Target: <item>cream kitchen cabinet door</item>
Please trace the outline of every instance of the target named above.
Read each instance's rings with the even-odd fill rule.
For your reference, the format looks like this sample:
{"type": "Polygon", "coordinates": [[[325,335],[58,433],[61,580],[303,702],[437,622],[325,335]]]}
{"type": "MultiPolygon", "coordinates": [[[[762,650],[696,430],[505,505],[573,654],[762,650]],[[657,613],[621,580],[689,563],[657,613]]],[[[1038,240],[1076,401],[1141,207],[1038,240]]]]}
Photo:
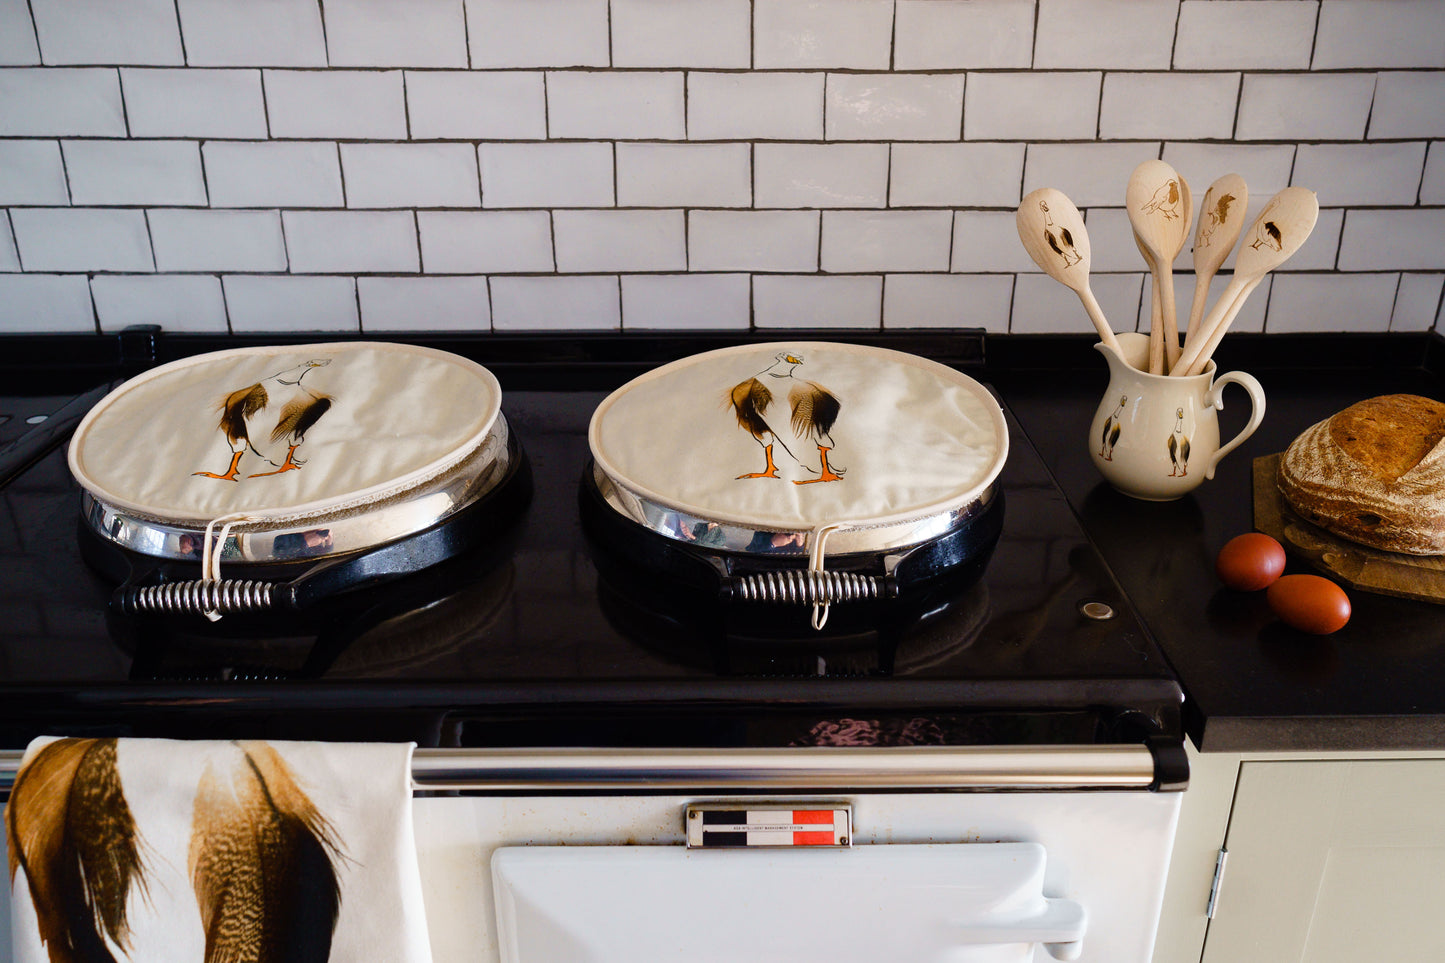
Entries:
{"type": "Polygon", "coordinates": [[[1203,963],[1359,963],[1363,961],[1442,959],[1445,955],[1445,926],[1440,922],[1445,901],[1445,759],[1363,761],[1271,761],[1242,763],[1225,845],[1229,854],[1213,920],[1208,924],[1203,963]]]}

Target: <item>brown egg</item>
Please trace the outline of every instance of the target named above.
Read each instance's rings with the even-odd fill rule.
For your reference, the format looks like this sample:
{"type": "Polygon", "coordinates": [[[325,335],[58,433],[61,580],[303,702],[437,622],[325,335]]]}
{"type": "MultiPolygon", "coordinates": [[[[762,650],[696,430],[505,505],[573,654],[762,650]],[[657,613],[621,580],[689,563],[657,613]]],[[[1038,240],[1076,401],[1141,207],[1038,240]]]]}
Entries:
{"type": "Polygon", "coordinates": [[[1226,586],[1241,591],[1255,591],[1266,588],[1276,581],[1284,571],[1286,560],[1284,548],[1273,537],[1259,533],[1247,533],[1231,539],[1220,551],[1216,561],[1216,573],[1226,586]]]}
{"type": "Polygon", "coordinates": [[[1324,635],[1335,632],[1347,623],[1351,614],[1351,605],[1346,593],[1335,583],[1323,577],[1307,574],[1295,574],[1281,577],[1267,589],[1267,599],[1272,610],[1283,622],[1303,632],[1324,635]]]}

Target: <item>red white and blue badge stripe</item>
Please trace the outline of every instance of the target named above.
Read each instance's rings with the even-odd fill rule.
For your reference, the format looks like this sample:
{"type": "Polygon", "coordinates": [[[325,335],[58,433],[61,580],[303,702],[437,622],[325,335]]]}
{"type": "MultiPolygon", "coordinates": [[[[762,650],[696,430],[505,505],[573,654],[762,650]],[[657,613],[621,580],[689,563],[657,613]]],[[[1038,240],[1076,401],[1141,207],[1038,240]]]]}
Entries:
{"type": "Polygon", "coordinates": [[[688,811],[688,846],[700,848],[848,846],[851,835],[848,809],[771,809],[749,810],[694,807],[688,811]]]}

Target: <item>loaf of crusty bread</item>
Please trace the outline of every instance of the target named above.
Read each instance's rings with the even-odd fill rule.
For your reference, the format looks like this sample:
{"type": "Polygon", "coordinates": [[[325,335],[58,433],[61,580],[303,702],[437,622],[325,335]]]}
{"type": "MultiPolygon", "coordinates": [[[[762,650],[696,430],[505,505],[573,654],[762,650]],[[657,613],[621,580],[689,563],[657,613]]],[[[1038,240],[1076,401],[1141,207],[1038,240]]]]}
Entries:
{"type": "Polygon", "coordinates": [[[1307,429],[1289,446],[1280,461],[1277,484],[1292,508],[1303,518],[1342,537],[1380,550],[1417,555],[1445,555],[1445,408],[1445,403],[1414,395],[1398,394],[1366,399],[1307,429]]]}

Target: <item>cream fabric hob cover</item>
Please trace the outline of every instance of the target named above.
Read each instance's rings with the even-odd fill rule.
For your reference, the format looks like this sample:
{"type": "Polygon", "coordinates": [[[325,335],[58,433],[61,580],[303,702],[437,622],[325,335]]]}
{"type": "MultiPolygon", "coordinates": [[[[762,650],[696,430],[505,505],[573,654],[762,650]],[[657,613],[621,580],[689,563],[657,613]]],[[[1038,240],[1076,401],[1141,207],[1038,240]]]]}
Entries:
{"type": "Polygon", "coordinates": [[[500,387],[487,369],[457,355],[415,346],[360,342],[234,349],[166,364],[123,384],[97,404],[78,427],[69,450],[70,469],[80,484],[103,502],[163,521],[201,524],[235,513],[251,513],[279,520],[353,508],[412,488],[455,466],[487,438],[500,409],[500,387]]]}
{"type": "Polygon", "coordinates": [[[999,472],[1007,455],[1007,430],[998,403],[978,382],[943,365],[903,352],[833,343],[784,342],[717,350],[668,364],[630,382],[608,397],[593,415],[588,438],[599,466],[613,481],[643,499],[719,522],[782,530],[813,530],[826,525],[859,526],[921,517],[965,504],[983,492],[999,472]]]}

